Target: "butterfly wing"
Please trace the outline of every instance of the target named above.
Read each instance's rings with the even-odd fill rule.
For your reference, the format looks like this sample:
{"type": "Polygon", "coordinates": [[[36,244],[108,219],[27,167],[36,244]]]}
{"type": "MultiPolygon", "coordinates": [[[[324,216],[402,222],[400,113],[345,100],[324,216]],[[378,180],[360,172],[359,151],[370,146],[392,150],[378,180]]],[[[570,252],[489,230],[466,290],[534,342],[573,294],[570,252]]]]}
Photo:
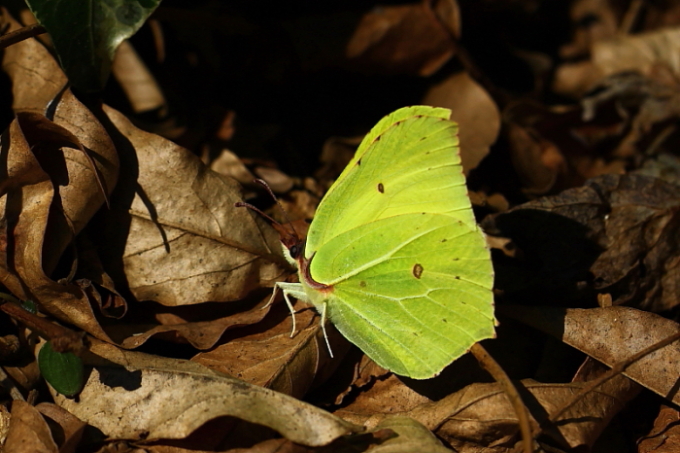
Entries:
{"type": "Polygon", "coordinates": [[[494,336],[493,296],[493,271],[484,236],[476,224],[467,192],[458,152],[457,125],[448,120],[449,110],[421,106],[402,109],[382,119],[365,138],[353,159],[322,201],[310,227],[305,252],[311,278],[330,287],[322,291],[311,286],[305,275],[300,275],[303,288],[317,307],[324,306],[328,317],[343,335],[379,364],[399,374],[419,379],[432,377],[465,352],[476,342],[494,336]]]}
{"type": "Polygon", "coordinates": [[[425,213],[398,215],[360,226],[334,238],[322,247],[312,260],[311,273],[314,278],[332,284],[333,288],[325,300],[328,318],[346,338],[355,344],[380,365],[399,374],[419,379],[430,378],[466,352],[473,343],[494,336],[494,317],[491,291],[493,275],[487,249],[478,230],[445,215],[425,213]]]}
{"type": "Polygon", "coordinates": [[[309,230],[306,245],[306,258],[311,257],[319,247],[334,237],[344,232],[375,220],[405,213],[426,212],[448,214],[472,226],[475,222],[467,195],[467,191],[458,153],[457,125],[449,120],[450,110],[423,106],[415,106],[399,110],[381,120],[364,139],[355,156],[326,195],[319,206],[309,230]]]}

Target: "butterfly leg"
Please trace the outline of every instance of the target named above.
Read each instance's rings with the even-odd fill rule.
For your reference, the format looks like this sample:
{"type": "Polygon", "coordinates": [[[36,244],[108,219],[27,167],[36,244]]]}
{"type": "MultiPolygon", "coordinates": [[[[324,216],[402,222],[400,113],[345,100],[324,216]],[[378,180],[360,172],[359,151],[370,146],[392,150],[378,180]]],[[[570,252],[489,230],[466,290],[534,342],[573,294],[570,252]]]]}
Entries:
{"type": "Polygon", "coordinates": [[[289,309],[292,319],[292,330],[289,338],[293,338],[296,332],[296,312],[289,298],[288,293],[284,290],[283,295],[284,293],[284,299],[289,309]]]}
{"type": "Polygon", "coordinates": [[[293,323],[291,335],[291,339],[295,335],[296,331],[296,320],[295,316],[296,312],[290,300],[289,296],[293,295],[292,296],[299,300],[309,303],[309,298],[306,294],[301,284],[297,283],[277,282],[275,286],[282,289],[285,301],[293,318],[293,323]]]}
{"type": "Polygon", "coordinates": [[[266,305],[261,308],[261,310],[262,310],[266,309],[272,305],[278,292],[279,287],[276,283],[273,289],[272,294],[269,300],[266,305]]]}
{"type": "Polygon", "coordinates": [[[323,305],[321,316],[321,323],[322,331],[330,357],[333,358],[333,354],[328,337],[325,326],[326,324],[326,316],[327,302],[324,302],[323,305]]]}

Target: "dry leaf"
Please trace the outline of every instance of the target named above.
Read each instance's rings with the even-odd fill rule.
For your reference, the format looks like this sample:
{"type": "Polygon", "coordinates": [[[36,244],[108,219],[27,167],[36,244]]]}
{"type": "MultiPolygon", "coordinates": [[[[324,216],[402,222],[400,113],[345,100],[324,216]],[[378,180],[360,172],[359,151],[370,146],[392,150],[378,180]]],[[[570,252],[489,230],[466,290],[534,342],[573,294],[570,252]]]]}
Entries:
{"type": "MultiPolygon", "coordinates": [[[[12,107],[14,111],[35,111],[42,112],[61,90],[66,86],[67,78],[42,44],[37,39],[28,39],[6,48],[2,60],[2,66],[5,73],[13,80],[22,82],[13,84],[12,89],[13,102],[12,107]]],[[[3,7],[0,27],[7,32],[17,31],[22,26],[12,18],[3,7]]]]}
{"type": "MultiPolygon", "coordinates": [[[[117,158],[112,143],[97,121],[70,93],[66,91],[56,110],[55,122],[73,133],[87,131],[90,135],[80,140],[90,154],[96,156],[97,166],[96,172],[80,150],[64,147],[54,150],[52,156],[60,164],[51,166],[52,174],[45,173],[33,152],[29,137],[25,137],[18,121],[14,121],[4,136],[8,138],[1,146],[7,158],[7,178],[3,183],[5,195],[0,198],[0,211],[2,215],[4,246],[3,251],[11,260],[3,259],[0,268],[0,279],[11,292],[22,300],[33,300],[45,311],[102,339],[108,339],[96,320],[87,296],[78,286],[71,283],[58,283],[46,276],[45,269],[52,270],[62,252],[92,217],[104,201],[96,173],[103,175],[104,188],[111,189],[115,183],[118,169],[117,158]]],[[[24,116],[23,120],[28,121],[29,117],[24,116]]]]}
{"type": "Polygon", "coordinates": [[[459,130],[461,157],[463,169],[466,173],[475,168],[489,152],[489,147],[495,142],[500,130],[500,113],[494,101],[484,89],[465,72],[461,72],[453,75],[432,87],[424,97],[422,104],[451,109],[451,119],[459,124],[459,130]]]}
{"type": "MultiPolygon", "coordinates": [[[[448,32],[431,7],[430,1],[405,5],[391,6],[379,6],[364,15],[346,46],[346,55],[352,68],[371,73],[375,72],[391,74],[414,74],[425,76],[433,74],[455,54],[455,46],[448,32]]],[[[457,5],[450,9],[457,10],[457,5]]]]}
{"type": "Polygon", "coordinates": [[[372,448],[370,451],[376,453],[410,453],[416,451],[420,453],[452,453],[449,449],[444,447],[440,441],[424,426],[412,418],[401,416],[394,416],[384,419],[376,428],[376,430],[392,430],[396,435],[392,436],[380,444],[372,448]]]}
{"type": "Polygon", "coordinates": [[[191,360],[220,372],[231,375],[251,384],[263,386],[301,399],[317,380],[321,380],[330,375],[339,361],[346,353],[351,345],[329,324],[326,329],[335,360],[331,360],[319,323],[319,317],[313,307],[299,308],[302,303],[297,302],[296,315],[297,332],[291,339],[292,319],[285,304],[281,302],[264,324],[253,327],[254,333],[239,331],[237,337],[229,339],[223,344],[208,352],[198,354],[191,360]]]}
{"type": "Polygon", "coordinates": [[[660,180],[636,175],[606,175],[589,180],[584,187],[567,190],[558,195],[530,202],[484,222],[486,231],[511,239],[522,252],[522,259],[496,261],[497,287],[522,298],[529,297],[538,300],[580,300],[585,297],[593,297],[594,291],[611,293],[615,305],[632,304],[653,311],[668,311],[677,305],[678,286],[680,281],[680,249],[676,239],[677,225],[680,221],[678,187],[660,180]]]}
{"type": "Polygon", "coordinates": [[[680,77],[680,66],[676,55],[680,49],[680,28],[669,28],[662,30],[644,33],[632,36],[620,36],[607,40],[595,42],[591,49],[591,60],[587,62],[569,63],[563,65],[557,69],[553,89],[558,93],[578,97],[582,95],[589,90],[598,82],[604,78],[613,74],[629,71],[634,71],[644,75],[650,75],[662,67],[673,75],[676,79],[680,77]]]}
{"type": "Polygon", "coordinates": [[[214,372],[196,363],[121,350],[112,345],[96,342],[84,359],[94,367],[77,401],[53,393],[56,403],[82,420],[99,429],[111,438],[142,439],[182,439],[212,418],[227,415],[272,428],[294,442],[312,446],[324,445],[343,435],[361,431],[359,427],[343,421],[320,409],[285,395],[214,372]]]}
{"type": "Polygon", "coordinates": [[[29,452],[40,453],[58,453],[59,449],[52,437],[49,427],[38,410],[26,402],[19,400],[13,400],[12,405],[11,417],[8,435],[3,448],[3,453],[25,453],[29,452]]]}
{"type": "Polygon", "coordinates": [[[654,425],[648,434],[642,438],[638,444],[638,453],[670,453],[677,452],[680,448],[680,417],[677,408],[663,405],[660,410],[657,417],[654,421],[654,425]]]}
{"type": "Polygon", "coordinates": [[[59,453],[75,452],[80,442],[87,425],[65,410],[51,403],[40,403],[35,408],[45,417],[59,426],[59,430],[53,430],[55,439],[59,447],[59,453]]]}
{"type": "Polygon", "coordinates": [[[189,305],[209,301],[231,301],[240,299],[254,289],[270,285],[282,276],[287,266],[282,255],[278,235],[257,215],[244,208],[236,208],[233,204],[242,199],[240,186],[235,181],[208,170],[197,157],[166,139],[137,129],[120,112],[104,107],[113,124],[134,148],[135,157],[138,173],[136,180],[124,179],[118,186],[119,203],[125,203],[127,196],[121,196],[126,192],[135,191],[130,205],[115,205],[108,214],[107,244],[117,244],[125,240],[125,250],[122,259],[125,273],[130,289],[138,300],[153,300],[166,305],[189,305]],[[129,214],[123,213],[123,209],[129,210],[129,214]]]}
{"type": "Polygon", "coordinates": [[[11,415],[10,413],[4,405],[0,405],[0,445],[5,445],[6,440],[9,430],[11,415]]]}
{"type": "Polygon", "coordinates": [[[617,35],[621,13],[616,7],[615,3],[608,0],[576,0],[570,3],[570,18],[575,27],[571,42],[560,48],[560,57],[565,60],[575,59],[587,55],[593,43],[613,38],[617,35]]]}
{"type": "Polygon", "coordinates": [[[166,307],[145,305],[136,311],[141,311],[135,319],[108,327],[107,331],[112,338],[121,339],[120,344],[126,348],[137,348],[153,337],[180,343],[187,342],[199,350],[204,350],[213,347],[228,330],[258,323],[268,315],[269,311],[262,308],[270,298],[268,294],[259,304],[238,304],[234,306],[216,306],[212,303],[195,306],[166,307]],[[145,318],[148,322],[141,322],[140,317],[145,318]]]}
{"type": "MultiPolygon", "coordinates": [[[[616,307],[585,309],[565,309],[546,307],[537,308],[515,306],[504,310],[504,313],[558,338],[610,367],[628,358],[634,354],[680,331],[679,324],[655,314],[628,307],[616,307]]],[[[680,360],[680,346],[677,342],[659,349],[640,359],[625,369],[623,374],[648,389],[677,404],[680,400],[677,390],[679,381],[676,365],[680,360]]]]}
{"type": "Polygon", "coordinates": [[[534,102],[519,101],[508,106],[504,113],[505,128],[511,159],[522,185],[522,192],[531,197],[543,195],[582,185],[589,178],[610,173],[623,173],[627,162],[622,156],[614,156],[609,143],[616,137],[621,138],[625,127],[620,118],[615,121],[607,118],[601,121],[588,121],[581,116],[581,111],[576,108],[547,108],[534,102]],[[604,150],[598,146],[603,143],[604,150]]]}
{"type": "Polygon", "coordinates": [[[390,414],[403,414],[422,404],[429,403],[430,399],[407,386],[398,376],[391,374],[385,378],[377,379],[369,386],[365,388],[348,404],[333,413],[356,424],[364,424],[372,429],[376,427],[380,421],[390,414]]]}
{"type": "Polygon", "coordinates": [[[220,174],[233,178],[244,185],[251,184],[256,177],[251,173],[238,157],[234,153],[227,149],[223,149],[218,157],[213,160],[210,164],[210,169],[220,174]]]}
{"type": "Polygon", "coordinates": [[[162,112],[167,110],[167,106],[165,98],[157,82],[132,45],[127,40],[122,42],[118,47],[111,68],[112,74],[116,79],[125,93],[133,111],[137,114],[157,110],[162,112]]]}

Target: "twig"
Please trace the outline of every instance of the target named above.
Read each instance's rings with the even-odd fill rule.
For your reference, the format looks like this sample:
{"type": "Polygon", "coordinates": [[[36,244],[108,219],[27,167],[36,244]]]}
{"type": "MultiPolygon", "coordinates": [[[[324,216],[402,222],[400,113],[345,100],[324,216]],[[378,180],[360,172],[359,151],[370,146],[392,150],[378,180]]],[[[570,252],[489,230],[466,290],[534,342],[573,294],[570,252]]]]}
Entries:
{"type": "Polygon", "coordinates": [[[41,25],[37,24],[32,24],[34,25],[27,26],[6,34],[0,37],[0,50],[11,45],[47,32],[45,28],[41,25]]]}
{"type": "Polygon", "coordinates": [[[481,367],[487,371],[498,383],[501,387],[506,395],[518,418],[518,422],[522,437],[522,444],[524,453],[531,453],[534,451],[533,446],[533,438],[531,430],[528,411],[521,398],[515,386],[502,368],[484,348],[479,343],[475,343],[470,350],[479,363],[481,367]]]}

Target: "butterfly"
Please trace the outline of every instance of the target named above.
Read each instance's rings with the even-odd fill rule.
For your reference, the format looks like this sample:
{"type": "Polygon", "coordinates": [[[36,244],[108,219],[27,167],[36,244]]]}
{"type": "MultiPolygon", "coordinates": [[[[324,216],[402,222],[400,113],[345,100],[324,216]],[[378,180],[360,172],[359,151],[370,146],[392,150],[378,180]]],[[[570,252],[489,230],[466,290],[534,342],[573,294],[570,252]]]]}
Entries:
{"type": "Polygon", "coordinates": [[[289,296],[314,305],[321,314],[322,328],[328,319],[345,338],[356,345],[379,365],[397,374],[416,379],[426,379],[435,376],[477,342],[495,336],[495,319],[493,309],[493,268],[485,237],[474,218],[459,155],[458,125],[449,120],[450,110],[425,106],[413,106],[400,109],[385,117],[366,135],[353,158],[319,204],[304,243],[295,236],[282,234],[282,242],[290,258],[298,267],[299,283],[277,282],[290,309],[294,313],[289,296]]]}

